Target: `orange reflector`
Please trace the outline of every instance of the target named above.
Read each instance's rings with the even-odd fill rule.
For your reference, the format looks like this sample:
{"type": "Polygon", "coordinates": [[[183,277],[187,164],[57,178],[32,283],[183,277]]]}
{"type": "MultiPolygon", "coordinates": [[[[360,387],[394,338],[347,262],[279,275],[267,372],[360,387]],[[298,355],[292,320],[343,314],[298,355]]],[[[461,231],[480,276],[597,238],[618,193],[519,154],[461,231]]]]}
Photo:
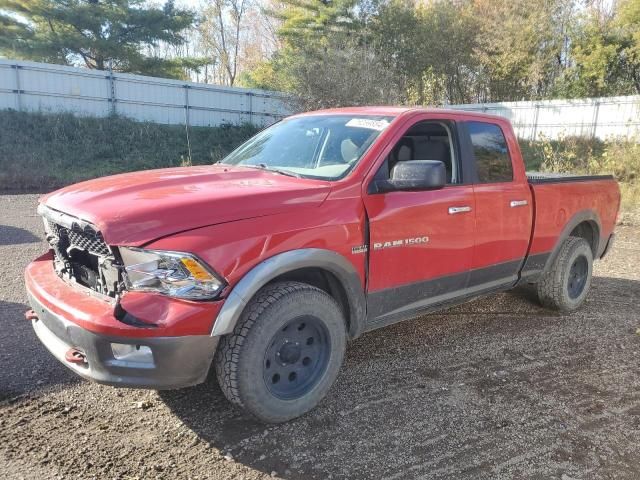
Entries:
{"type": "Polygon", "coordinates": [[[202,281],[212,280],[211,274],[204,269],[198,262],[188,257],[184,257],[180,259],[183,264],[195,279],[202,281]]]}

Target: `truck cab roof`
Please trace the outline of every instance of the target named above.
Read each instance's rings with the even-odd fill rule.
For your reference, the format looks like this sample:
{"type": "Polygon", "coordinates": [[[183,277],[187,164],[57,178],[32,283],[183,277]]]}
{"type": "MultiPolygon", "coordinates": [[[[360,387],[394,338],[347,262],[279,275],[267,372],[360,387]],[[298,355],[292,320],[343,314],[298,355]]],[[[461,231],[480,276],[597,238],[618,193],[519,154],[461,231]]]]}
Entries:
{"type": "Polygon", "coordinates": [[[461,116],[506,121],[505,117],[478,112],[459,109],[425,107],[389,106],[355,106],[353,107],[347,107],[324,109],[297,114],[293,117],[303,116],[322,115],[363,115],[388,116],[397,117],[406,114],[414,113],[461,116]]]}

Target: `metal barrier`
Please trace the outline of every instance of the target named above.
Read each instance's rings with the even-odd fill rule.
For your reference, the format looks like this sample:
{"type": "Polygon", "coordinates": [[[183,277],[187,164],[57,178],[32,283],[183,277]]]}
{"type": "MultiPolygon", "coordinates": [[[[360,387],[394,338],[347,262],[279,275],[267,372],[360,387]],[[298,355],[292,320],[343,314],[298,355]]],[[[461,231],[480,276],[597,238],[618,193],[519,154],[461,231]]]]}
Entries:
{"type": "Polygon", "coordinates": [[[185,124],[189,126],[212,126],[226,123],[237,124],[248,122],[258,125],[268,125],[289,114],[284,93],[260,90],[226,87],[145,76],[84,69],[50,64],[0,59],[0,109],[14,109],[22,111],[65,112],[88,116],[106,116],[116,114],[142,121],[169,124],[185,124]]]}
{"type": "Polygon", "coordinates": [[[604,139],[614,137],[640,138],[640,96],[609,97],[568,100],[550,100],[530,102],[510,102],[479,104],[452,105],[447,108],[488,113],[509,118],[513,125],[517,135],[521,138],[535,140],[542,137],[556,139],[565,136],[579,136],[604,139]]]}

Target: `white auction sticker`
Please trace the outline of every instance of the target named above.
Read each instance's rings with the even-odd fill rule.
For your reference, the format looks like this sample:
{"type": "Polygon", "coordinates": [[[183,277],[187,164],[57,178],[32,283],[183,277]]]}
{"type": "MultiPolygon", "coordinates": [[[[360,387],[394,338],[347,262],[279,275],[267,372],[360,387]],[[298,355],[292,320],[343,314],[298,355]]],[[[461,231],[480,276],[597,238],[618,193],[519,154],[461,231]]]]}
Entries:
{"type": "Polygon", "coordinates": [[[351,127],[363,128],[376,130],[381,131],[385,129],[390,123],[386,120],[378,120],[362,118],[353,118],[346,123],[346,126],[351,127]]]}

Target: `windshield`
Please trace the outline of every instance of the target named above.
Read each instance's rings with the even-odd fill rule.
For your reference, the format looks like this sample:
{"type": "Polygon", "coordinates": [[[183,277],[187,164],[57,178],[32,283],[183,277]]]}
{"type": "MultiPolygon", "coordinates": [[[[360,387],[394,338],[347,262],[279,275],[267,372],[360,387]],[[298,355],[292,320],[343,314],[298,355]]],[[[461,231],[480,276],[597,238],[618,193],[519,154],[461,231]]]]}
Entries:
{"type": "Polygon", "coordinates": [[[303,177],[333,180],[343,177],[354,167],[368,148],[378,136],[389,124],[393,117],[383,116],[316,115],[291,118],[278,123],[257,134],[226,157],[221,163],[231,165],[252,166],[303,177]]]}

